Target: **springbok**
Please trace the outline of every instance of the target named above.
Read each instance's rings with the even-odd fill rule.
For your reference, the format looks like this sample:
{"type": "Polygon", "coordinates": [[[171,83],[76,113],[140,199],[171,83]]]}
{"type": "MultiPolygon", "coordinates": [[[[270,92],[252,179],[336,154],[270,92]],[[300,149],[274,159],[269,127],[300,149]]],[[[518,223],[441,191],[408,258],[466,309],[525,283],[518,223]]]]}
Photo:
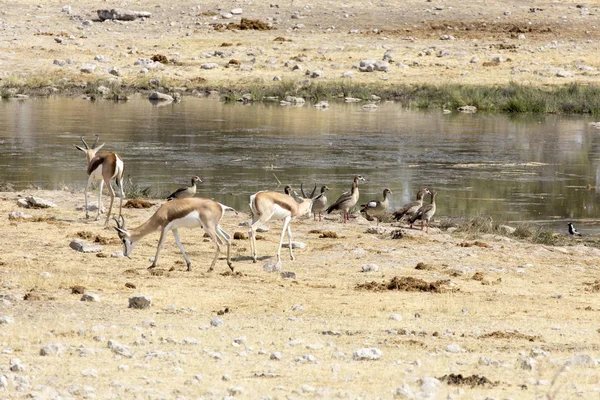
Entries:
{"type": "Polygon", "coordinates": [[[220,253],[223,240],[227,246],[227,263],[232,272],[234,269],[230,260],[230,253],[231,237],[218,225],[226,210],[235,210],[216,201],[204,198],[192,197],[193,198],[178,199],[165,203],[144,223],[136,228],[127,231],[123,215],[120,222],[114,217],[117,224],[115,228],[124,246],[123,254],[128,257],[136,243],[145,236],[159,229],[161,233],[153,262],[147,269],[156,268],[161,248],[169,231],[172,231],[176,242],[186,262],[187,271],[191,271],[191,262],[184,249],[178,234],[178,228],[192,228],[201,227],[205,230],[216,245],[217,250],[208,272],[212,271],[220,253]]]}
{"type": "Polygon", "coordinates": [[[250,196],[250,208],[252,212],[252,222],[250,228],[249,234],[252,257],[254,262],[257,262],[257,254],[255,237],[257,228],[266,222],[271,219],[283,219],[283,225],[279,244],[277,252],[277,262],[279,262],[281,257],[280,253],[286,230],[288,235],[290,256],[293,261],[294,259],[292,247],[292,235],[290,222],[296,218],[307,214],[311,209],[314,199],[312,198],[300,198],[301,202],[297,202],[292,196],[278,192],[266,191],[262,191],[250,196]]]}
{"type": "Polygon", "coordinates": [[[97,221],[100,217],[100,213],[102,208],[102,197],[103,185],[106,183],[108,191],[111,197],[110,205],[105,223],[107,225],[110,217],[115,195],[114,191],[111,186],[111,180],[115,180],[116,184],[120,191],[120,196],[119,215],[121,215],[124,195],[123,186],[124,164],[122,158],[117,154],[113,152],[98,152],[104,145],[104,143],[96,147],[99,138],[96,134],[96,139],[91,149],[86,142],[83,136],[80,138],[86,148],[75,145],[76,148],[86,154],[88,164],[87,169],[88,179],[85,190],[85,203],[86,219],[89,219],[88,202],[88,190],[91,183],[95,180],[100,180],[98,202],[98,212],[95,220],[97,221]]]}

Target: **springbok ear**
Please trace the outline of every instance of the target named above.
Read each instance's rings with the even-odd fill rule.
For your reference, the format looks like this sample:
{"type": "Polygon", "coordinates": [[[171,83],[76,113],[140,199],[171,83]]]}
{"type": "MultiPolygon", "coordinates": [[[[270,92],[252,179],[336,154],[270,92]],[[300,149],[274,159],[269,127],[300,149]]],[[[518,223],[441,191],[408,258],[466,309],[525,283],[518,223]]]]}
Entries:
{"type": "Polygon", "coordinates": [[[101,149],[105,144],[106,143],[102,143],[102,144],[94,148],[93,150],[97,151],[101,149]]]}
{"type": "Polygon", "coordinates": [[[83,148],[77,145],[74,145],[76,148],[77,149],[83,152],[85,152],[87,151],[83,148]]]}

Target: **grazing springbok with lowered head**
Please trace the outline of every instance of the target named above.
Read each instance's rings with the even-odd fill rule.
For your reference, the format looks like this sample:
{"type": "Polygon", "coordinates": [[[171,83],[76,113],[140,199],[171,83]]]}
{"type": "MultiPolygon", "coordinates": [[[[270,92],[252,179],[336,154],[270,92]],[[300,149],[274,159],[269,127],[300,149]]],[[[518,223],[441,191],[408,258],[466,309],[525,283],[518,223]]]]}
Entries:
{"type": "Polygon", "coordinates": [[[194,197],[190,198],[178,199],[163,204],[146,222],[136,228],[128,230],[125,225],[125,219],[121,215],[121,220],[115,219],[117,224],[115,228],[124,246],[123,254],[128,257],[136,243],[145,236],[160,229],[161,234],[154,259],[148,270],[156,267],[160,251],[168,232],[172,231],[176,242],[186,262],[187,271],[191,271],[191,262],[184,249],[178,234],[178,228],[192,228],[201,227],[205,230],[216,245],[217,250],[208,272],[212,271],[220,253],[221,245],[227,244],[227,263],[232,272],[234,269],[230,260],[230,252],[231,238],[219,225],[225,211],[234,209],[210,199],[194,197]]]}
{"type": "Polygon", "coordinates": [[[257,260],[256,241],[255,239],[257,227],[271,219],[283,219],[283,225],[279,244],[277,252],[277,262],[280,262],[280,257],[281,247],[285,236],[286,230],[288,235],[290,256],[293,261],[294,259],[292,247],[292,235],[290,223],[296,218],[307,214],[311,209],[314,199],[310,198],[301,198],[300,204],[290,195],[269,191],[262,191],[250,196],[250,206],[252,213],[252,221],[249,233],[252,257],[255,263],[257,260]]]}
{"type": "Polygon", "coordinates": [[[120,196],[119,215],[121,215],[124,195],[123,187],[124,165],[122,158],[117,154],[113,152],[97,152],[105,145],[103,144],[96,146],[99,138],[96,134],[96,139],[91,149],[86,142],[83,136],[80,138],[86,148],[75,145],[76,148],[86,154],[88,164],[87,169],[88,179],[85,190],[85,203],[86,219],[89,218],[88,203],[88,190],[91,183],[95,180],[100,180],[98,202],[98,212],[95,220],[100,219],[100,214],[102,207],[102,197],[103,185],[106,184],[111,200],[105,223],[107,225],[110,217],[115,195],[113,188],[111,186],[111,180],[115,180],[116,184],[120,191],[120,196]]]}

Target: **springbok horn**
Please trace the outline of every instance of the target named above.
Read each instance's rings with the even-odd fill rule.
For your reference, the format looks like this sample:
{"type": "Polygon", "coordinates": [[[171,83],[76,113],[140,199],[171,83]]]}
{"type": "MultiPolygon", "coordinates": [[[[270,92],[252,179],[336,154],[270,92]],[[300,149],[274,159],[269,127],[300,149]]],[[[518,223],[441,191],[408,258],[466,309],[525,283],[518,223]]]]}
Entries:
{"type": "Polygon", "coordinates": [[[117,218],[113,216],[113,218],[116,224],[117,228],[121,228],[121,226],[118,219],[117,218]]]}
{"type": "Polygon", "coordinates": [[[313,198],[315,193],[315,192],[317,188],[317,184],[315,183],[313,190],[311,193],[312,194],[308,197],[313,198]]]}
{"type": "Polygon", "coordinates": [[[126,229],[126,223],[124,218],[123,215],[120,215],[120,218],[122,222],[121,227],[122,229],[126,229]]]}
{"type": "Polygon", "coordinates": [[[303,198],[307,198],[307,197],[304,192],[303,189],[303,183],[301,183],[301,191],[303,198]]]}
{"type": "Polygon", "coordinates": [[[96,135],[96,138],[94,143],[92,147],[93,148],[95,148],[97,143],[99,139],[99,135],[96,135]]]}
{"type": "Polygon", "coordinates": [[[83,136],[80,137],[80,138],[84,145],[86,149],[89,149],[89,147],[87,143],[85,141],[83,136]]]}

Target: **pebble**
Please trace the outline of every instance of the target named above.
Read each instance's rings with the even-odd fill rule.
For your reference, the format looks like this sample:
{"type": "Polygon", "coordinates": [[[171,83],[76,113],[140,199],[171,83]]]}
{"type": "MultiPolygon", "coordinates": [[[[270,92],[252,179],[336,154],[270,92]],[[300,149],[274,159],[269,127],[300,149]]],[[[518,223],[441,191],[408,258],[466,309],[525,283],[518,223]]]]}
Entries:
{"type": "Polygon", "coordinates": [[[395,314],[391,314],[390,319],[397,321],[402,321],[402,316],[399,314],[393,313],[395,314]]]}
{"type": "Polygon", "coordinates": [[[81,371],[82,375],[88,377],[92,377],[96,378],[98,375],[98,371],[95,369],[91,368],[89,369],[85,369],[81,371]]]}
{"type": "Polygon", "coordinates": [[[20,372],[24,371],[25,368],[19,358],[11,358],[9,364],[9,369],[14,372],[20,372]]]}
{"type": "Polygon", "coordinates": [[[140,295],[136,295],[129,298],[129,308],[138,309],[143,309],[150,308],[152,304],[152,299],[150,296],[140,295]]]}
{"type": "Polygon", "coordinates": [[[281,352],[274,352],[270,355],[270,359],[273,360],[280,360],[282,359],[282,355],[281,352]]]}
{"type": "Polygon", "coordinates": [[[307,354],[296,358],[295,361],[302,364],[311,363],[316,363],[317,361],[316,357],[315,356],[311,354],[307,354]]]}
{"type": "Polygon", "coordinates": [[[426,396],[422,396],[425,398],[433,398],[437,392],[438,386],[440,385],[440,381],[437,379],[433,377],[424,377],[422,378],[421,379],[421,390],[426,396]]]}
{"type": "Polygon", "coordinates": [[[366,264],[362,266],[362,272],[375,272],[379,271],[380,267],[378,265],[374,264],[366,264]]]}
{"type": "Polygon", "coordinates": [[[353,354],[353,359],[356,360],[376,360],[381,358],[383,354],[384,353],[380,350],[376,348],[363,348],[356,350],[353,354]]]}
{"type": "Polygon", "coordinates": [[[223,321],[219,318],[212,318],[210,322],[211,326],[215,327],[219,327],[223,325],[223,321]]]}
{"type": "Polygon", "coordinates": [[[3,325],[9,325],[14,323],[14,318],[11,316],[0,316],[0,326],[3,325]]]}
{"type": "Polygon", "coordinates": [[[244,391],[244,388],[240,386],[235,386],[228,388],[228,391],[231,396],[241,395],[244,391]]]}
{"type": "Polygon", "coordinates": [[[130,351],[128,347],[116,341],[111,339],[112,340],[109,340],[107,344],[108,348],[112,350],[114,353],[125,357],[130,358],[133,356],[132,352],[130,351]]]}
{"type": "Polygon", "coordinates": [[[446,346],[445,351],[452,353],[459,353],[463,351],[463,350],[460,346],[460,345],[454,343],[452,344],[448,344],[450,345],[446,346]]]}
{"type": "Polygon", "coordinates": [[[94,72],[97,67],[97,65],[95,64],[83,64],[80,68],[80,72],[90,74],[94,72]]]}
{"type": "Polygon", "coordinates": [[[70,241],[69,247],[79,252],[86,253],[99,253],[103,251],[103,247],[104,246],[91,244],[81,239],[74,239],[70,241]]]}
{"type": "Polygon", "coordinates": [[[219,64],[215,63],[204,63],[200,65],[200,68],[203,69],[209,70],[214,69],[219,67],[219,64]]]}
{"type": "Polygon", "coordinates": [[[81,301],[92,302],[100,302],[100,297],[98,294],[90,292],[87,292],[83,294],[81,298],[81,301]]]}
{"type": "Polygon", "coordinates": [[[395,390],[394,395],[401,399],[415,399],[416,397],[414,390],[407,384],[406,383],[402,386],[398,388],[395,390]]]}
{"type": "MultiPolygon", "coordinates": [[[[302,242],[293,241],[292,244],[292,249],[303,249],[307,247],[306,243],[302,242]]],[[[283,242],[282,247],[286,248],[289,248],[289,242],[288,243],[284,243],[283,242]]]]}
{"type": "Polygon", "coordinates": [[[157,101],[165,101],[170,102],[174,101],[174,98],[170,95],[155,91],[150,94],[148,99],[150,100],[157,101]]]}
{"type": "Polygon", "coordinates": [[[58,355],[62,354],[64,350],[64,346],[62,344],[58,343],[48,343],[40,349],[40,355],[43,356],[47,356],[58,355]]]}

